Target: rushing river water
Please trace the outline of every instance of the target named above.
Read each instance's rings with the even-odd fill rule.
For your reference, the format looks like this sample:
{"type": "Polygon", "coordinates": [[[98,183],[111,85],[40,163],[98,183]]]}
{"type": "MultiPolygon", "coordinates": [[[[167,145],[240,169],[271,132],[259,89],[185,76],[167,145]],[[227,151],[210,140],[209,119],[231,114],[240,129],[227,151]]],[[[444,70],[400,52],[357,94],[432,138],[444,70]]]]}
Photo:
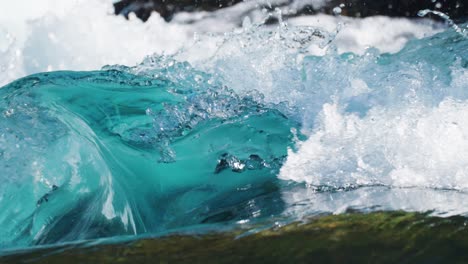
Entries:
{"type": "MultiPolygon", "coordinates": [[[[352,209],[365,211],[384,210],[431,211],[437,215],[466,215],[468,210],[468,42],[465,23],[454,28],[419,23],[415,31],[432,31],[426,38],[405,37],[391,53],[372,47],[353,52],[342,50],[352,44],[339,36],[346,29],[346,22],[333,30],[291,25],[265,26],[245,19],[242,28],[223,34],[203,34],[171,55],[150,55],[136,66],[108,65],[97,71],[63,71],[39,73],[16,80],[0,89],[0,242],[2,248],[22,247],[106,237],[153,234],[183,230],[224,229],[253,223],[267,226],[316,214],[339,213],[352,209]]],[[[34,55],[35,44],[26,41],[41,39],[33,34],[20,43],[6,40],[5,49],[0,49],[0,64],[5,64],[0,81],[6,82],[26,74],[45,71],[43,61],[71,69],[88,69],[97,63],[110,64],[118,53],[106,53],[100,58],[75,60],[72,53],[65,53],[62,62],[57,55],[49,62],[46,55],[32,62],[26,59],[34,55]]],[[[48,28],[52,22],[44,20],[34,27],[48,28]]]]}

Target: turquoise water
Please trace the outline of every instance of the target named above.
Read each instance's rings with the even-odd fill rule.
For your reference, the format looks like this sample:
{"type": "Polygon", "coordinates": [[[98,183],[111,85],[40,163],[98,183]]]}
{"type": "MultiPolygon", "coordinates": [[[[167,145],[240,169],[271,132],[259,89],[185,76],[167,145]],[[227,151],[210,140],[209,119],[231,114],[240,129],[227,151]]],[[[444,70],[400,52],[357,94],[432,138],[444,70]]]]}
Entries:
{"type": "MultiPolygon", "coordinates": [[[[229,220],[248,214],[251,208],[236,208],[240,204],[277,190],[275,176],[284,160],[287,148],[292,142],[291,128],[299,126],[277,110],[257,102],[248,97],[240,97],[227,89],[201,80],[174,82],[161,78],[153,79],[111,70],[91,72],[57,72],[34,75],[17,81],[1,89],[1,164],[3,178],[1,208],[1,236],[3,245],[22,245],[52,243],[117,235],[150,233],[207,222],[229,220]]],[[[186,74],[196,74],[199,79],[210,79],[209,75],[189,70],[186,74]]],[[[272,205],[273,212],[281,205],[272,205]]]]}
{"type": "MultiPolygon", "coordinates": [[[[330,213],[354,207],[446,212],[465,214],[468,163],[464,155],[468,152],[468,125],[463,114],[468,113],[468,39],[450,29],[433,37],[412,41],[398,54],[382,54],[370,48],[364,55],[335,53],[332,47],[325,56],[307,55],[301,47],[293,47],[294,52],[285,51],[280,59],[273,57],[269,84],[234,56],[221,57],[202,67],[193,67],[189,63],[162,56],[150,57],[137,67],[109,66],[94,72],[55,72],[36,74],[16,81],[0,89],[0,242],[1,248],[24,247],[106,237],[150,234],[218,223],[233,227],[241,223],[286,217],[295,219],[315,213],[330,213]],[[416,197],[439,197],[443,198],[414,203],[416,197]]],[[[263,54],[256,49],[249,53],[253,61],[263,54]]],[[[297,35],[285,34],[285,38],[297,41],[297,35]]],[[[275,54],[274,47],[261,47],[275,54]]],[[[316,33],[302,32],[318,37],[316,33]]]]}

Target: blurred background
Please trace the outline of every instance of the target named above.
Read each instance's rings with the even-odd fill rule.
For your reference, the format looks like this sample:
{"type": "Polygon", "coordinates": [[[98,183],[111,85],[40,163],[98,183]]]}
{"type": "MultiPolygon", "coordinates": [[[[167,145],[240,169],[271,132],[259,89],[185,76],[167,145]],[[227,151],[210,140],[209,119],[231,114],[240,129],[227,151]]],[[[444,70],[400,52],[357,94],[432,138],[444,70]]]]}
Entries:
{"type": "MultiPolygon", "coordinates": [[[[335,42],[340,52],[351,51],[361,54],[366,47],[374,47],[384,52],[397,52],[409,38],[419,38],[433,34],[448,26],[447,22],[436,15],[429,15],[422,19],[418,15],[418,10],[427,9],[441,11],[457,22],[463,22],[468,14],[468,4],[461,0],[387,0],[383,1],[367,0],[246,0],[124,0],[120,1],[100,0],[18,0],[16,1],[3,1],[0,11],[0,84],[5,84],[19,77],[38,72],[57,70],[84,70],[99,69],[104,65],[113,64],[134,65],[140,62],[146,56],[153,54],[171,54],[188,44],[197,34],[229,32],[242,26],[243,22],[247,17],[250,23],[259,24],[274,25],[281,19],[292,25],[307,25],[317,27],[330,31],[335,31],[338,25],[343,24],[335,42]]],[[[313,52],[324,52],[317,49],[313,52]]]]}

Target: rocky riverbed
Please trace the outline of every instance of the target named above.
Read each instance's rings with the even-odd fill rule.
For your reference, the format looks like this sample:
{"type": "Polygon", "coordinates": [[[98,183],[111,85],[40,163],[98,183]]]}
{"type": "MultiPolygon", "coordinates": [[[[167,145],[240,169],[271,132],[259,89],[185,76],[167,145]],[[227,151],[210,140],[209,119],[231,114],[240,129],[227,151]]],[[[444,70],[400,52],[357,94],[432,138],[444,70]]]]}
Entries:
{"type": "Polygon", "coordinates": [[[464,260],[468,257],[468,237],[467,218],[459,216],[445,218],[433,217],[419,213],[391,212],[351,213],[316,217],[300,223],[298,222],[266,230],[250,235],[245,235],[245,230],[199,235],[175,234],[167,236],[143,239],[136,241],[94,246],[85,243],[47,248],[34,249],[29,251],[13,253],[0,258],[0,263],[27,263],[32,261],[39,263],[159,263],[305,263],[315,262],[320,263],[453,263],[464,260]]]}

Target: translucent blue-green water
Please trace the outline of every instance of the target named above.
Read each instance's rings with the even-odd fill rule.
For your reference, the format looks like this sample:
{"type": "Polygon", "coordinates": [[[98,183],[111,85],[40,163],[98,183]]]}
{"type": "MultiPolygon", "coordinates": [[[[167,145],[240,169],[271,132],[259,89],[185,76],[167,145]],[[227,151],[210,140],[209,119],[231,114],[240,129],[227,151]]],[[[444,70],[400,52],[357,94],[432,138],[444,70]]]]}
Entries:
{"type": "MultiPolygon", "coordinates": [[[[59,243],[87,239],[163,233],[167,231],[194,229],[218,223],[230,227],[249,222],[272,222],[276,219],[297,219],[315,213],[335,213],[354,207],[366,210],[382,209],[433,210],[437,213],[466,214],[468,177],[468,39],[450,29],[433,37],[413,41],[397,54],[383,54],[371,49],[363,55],[335,53],[332,48],[325,56],[308,56],[300,48],[276,43],[270,47],[260,47],[235,55],[228,53],[199,68],[165,57],[151,57],[135,68],[116,66],[93,72],[55,72],[38,74],[20,79],[0,89],[0,248],[7,248],[59,243]],[[251,63],[268,53],[273,56],[258,75],[251,63]]],[[[300,34],[285,34],[286,44],[304,41],[300,34]]],[[[265,38],[252,39],[252,35],[240,35],[256,44],[265,38]]]]}
{"type": "MultiPolygon", "coordinates": [[[[1,223],[2,243],[17,245],[39,244],[127,234],[139,234],[196,224],[236,219],[250,214],[252,209],[240,204],[277,190],[275,178],[285,158],[287,147],[292,145],[291,128],[299,126],[277,110],[259,103],[248,97],[241,97],[219,86],[196,81],[176,83],[161,78],[152,79],[112,70],[92,72],[59,72],[40,74],[24,78],[1,89],[1,158],[2,176],[1,223]]],[[[281,204],[270,204],[272,213],[279,212],[281,204]]],[[[210,77],[199,72],[198,78],[210,77]]]]}

